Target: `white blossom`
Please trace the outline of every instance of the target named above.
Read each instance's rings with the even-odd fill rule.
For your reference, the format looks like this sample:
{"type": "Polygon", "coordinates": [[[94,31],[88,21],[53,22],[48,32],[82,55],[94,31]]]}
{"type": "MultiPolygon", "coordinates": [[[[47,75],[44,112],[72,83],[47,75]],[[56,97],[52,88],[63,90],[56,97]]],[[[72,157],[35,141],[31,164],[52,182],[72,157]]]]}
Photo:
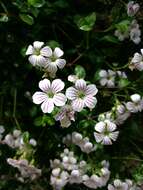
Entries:
{"type": "Polygon", "coordinates": [[[97,102],[97,100],[94,96],[97,94],[98,90],[94,84],[86,85],[86,84],[85,80],[81,79],[80,79],[75,82],[75,86],[73,87],[69,87],[66,91],[66,95],[68,99],[72,101],[72,107],[74,111],[80,112],[84,107],[89,107],[87,108],[93,109],[95,106],[97,102]]]}
{"type": "Polygon", "coordinates": [[[60,121],[62,127],[66,128],[70,126],[71,125],[71,121],[75,121],[75,120],[74,116],[75,112],[70,105],[64,105],[66,106],[62,107],[58,114],[55,116],[55,120],[58,121],[60,121]]]}
{"type": "Polygon", "coordinates": [[[123,41],[129,37],[129,29],[124,31],[119,30],[115,30],[114,36],[115,35],[117,37],[119,41],[123,41]]]}
{"type": "Polygon", "coordinates": [[[141,54],[137,53],[134,54],[134,56],[131,61],[129,65],[129,67],[131,70],[136,69],[140,71],[142,71],[143,69],[143,49],[141,49],[141,54]]]}
{"type": "Polygon", "coordinates": [[[138,25],[137,20],[133,20],[131,23],[130,28],[130,38],[135,44],[139,44],[141,40],[141,30],[139,28],[139,23],[138,25]]]}
{"type": "Polygon", "coordinates": [[[110,70],[106,71],[107,70],[101,70],[99,73],[100,79],[99,83],[100,81],[101,86],[106,86],[110,88],[115,86],[115,79],[116,73],[114,71],[110,70]]]}
{"type": "Polygon", "coordinates": [[[97,144],[98,143],[102,142],[100,143],[106,145],[111,145],[112,143],[112,141],[116,141],[117,138],[119,133],[118,131],[115,131],[117,127],[116,124],[108,120],[104,120],[106,121],[101,121],[96,124],[95,127],[96,132],[94,132],[94,136],[96,140],[97,144]]]}
{"type": "Polygon", "coordinates": [[[52,84],[48,79],[44,79],[39,82],[39,87],[43,92],[40,91],[33,94],[35,95],[32,96],[34,104],[41,104],[41,108],[44,113],[51,113],[53,110],[55,105],[60,107],[65,105],[66,100],[66,96],[62,93],[60,93],[64,88],[64,81],[63,83],[60,79],[56,79],[52,81],[52,84]]]}
{"type": "Polygon", "coordinates": [[[115,179],[113,182],[113,184],[109,184],[108,186],[108,190],[137,190],[136,186],[135,186],[131,180],[127,179],[124,181],[126,182],[124,182],[119,179],[115,179]]]}
{"type": "Polygon", "coordinates": [[[130,1],[127,5],[127,12],[128,16],[132,17],[133,16],[137,13],[140,7],[139,4],[134,2],[135,1],[130,1]]]}
{"type": "Polygon", "coordinates": [[[33,46],[31,45],[28,46],[26,53],[26,55],[29,55],[29,58],[28,59],[30,63],[34,66],[36,66],[45,67],[46,66],[47,58],[52,55],[52,52],[50,47],[46,46],[43,47],[44,43],[45,42],[35,41],[33,44],[33,46]]]}
{"type": "Polygon", "coordinates": [[[69,75],[68,77],[68,81],[75,83],[78,79],[79,79],[77,75],[69,75]]]}
{"type": "Polygon", "coordinates": [[[54,74],[56,73],[58,68],[61,69],[63,69],[66,63],[66,60],[61,58],[63,56],[64,52],[58,47],[56,47],[53,52],[52,49],[50,49],[51,53],[50,57],[49,55],[48,57],[46,65],[46,67],[45,67],[48,72],[54,74]]]}
{"type": "Polygon", "coordinates": [[[143,98],[138,94],[134,94],[130,96],[130,97],[132,101],[126,103],[126,106],[129,111],[133,113],[141,112],[143,109],[143,98]]]}
{"type": "Polygon", "coordinates": [[[22,177],[25,178],[31,178],[29,179],[33,180],[41,176],[41,170],[37,168],[32,165],[29,165],[27,160],[24,159],[18,160],[10,158],[7,159],[8,164],[16,168],[18,168],[18,169],[20,172],[22,177]]]}

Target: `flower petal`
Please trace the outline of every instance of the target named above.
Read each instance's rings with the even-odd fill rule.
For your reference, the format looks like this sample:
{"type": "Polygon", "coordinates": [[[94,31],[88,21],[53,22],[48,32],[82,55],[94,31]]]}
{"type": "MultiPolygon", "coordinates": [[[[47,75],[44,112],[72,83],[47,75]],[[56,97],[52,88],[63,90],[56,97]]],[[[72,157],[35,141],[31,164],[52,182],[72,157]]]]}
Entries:
{"type": "Polygon", "coordinates": [[[73,100],[77,98],[77,93],[78,91],[73,87],[69,87],[66,91],[66,96],[68,99],[73,100]]]}
{"type": "Polygon", "coordinates": [[[104,136],[105,135],[94,132],[94,136],[97,143],[101,142],[103,140],[104,136]]]}
{"type": "Polygon", "coordinates": [[[52,56],[52,49],[48,46],[43,47],[40,51],[40,54],[43,56],[48,57],[52,56]]]}
{"type": "Polygon", "coordinates": [[[55,61],[57,66],[61,69],[63,69],[66,63],[66,60],[64,59],[58,59],[55,61]]]}
{"type": "Polygon", "coordinates": [[[86,88],[86,95],[92,95],[93,96],[97,94],[98,90],[96,87],[96,85],[92,84],[90,86],[89,84],[86,88]]]}
{"type": "Polygon", "coordinates": [[[99,81],[101,85],[101,86],[105,86],[106,85],[108,81],[107,78],[101,78],[103,79],[99,79],[101,80],[99,81]]]}
{"type": "Polygon", "coordinates": [[[61,93],[59,93],[55,95],[54,94],[53,101],[56,106],[61,106],[65,105],[65,103],[67,99],[65,95],[61,93]]]}
{"type": "Polygon", "coordinates": [[[107,71],[106,70],[102,70],[99,72],[99,76],[102,77],[107,77],[107,71]]]}
{"type": "Polygon", "coordinates": [[[39,87],[42,91],[47,92],[50,88],[51,84],[49,80],[48,79],[44,79],[39,82],[39,87]]]}
{"type": "Polygon", "coordinates": [[[85,105],[89,108],[93,109],[97,103],[97,99],[95,97],[91,96],[88,96],[84,98],[85,105]]]}
{"type": "Polygon", "coordinates": [[[83,100],[78,98],[79,99],[77,99],[72,102],[72,106],[73,110],[79,112],[83,109],[84,105],[84,101],[83,100]]]}
{"type": "Polygon", "coordinates": [[[77,80],[75,83],[75,87],[79,90],[85,90],[86,88],[86,84],[85,80],[81,79],[77,80]]]}
{"type": "Polygon", "coordinates": [[[98,122],[95,126],[95,129],[96,131],[101,133],[104,132],[106,124],[102,121],[98,122]]]}
{"type": "Polygon", "coordinates": [[[40,55],[36,56],[38,55],[31,55],[31,57],[30,55],[28,59],[30,63],[34,66],[40,66],[44,67],[46,63],[46,59],[42,56],[40,55]]]}
{"type": "Polygon", "coordinates": [[[57,67],[56,62],[54,62],[48,61],[47,64],[47,70],[51,73],[56,73],[57,71],[57,67]]]}
{"type": "Polygon", "coordinates": [[[51,87],[52,91],[57,92],[59,92],[64,89],[65,84],[64,83],[61,79],[57,79],[53,80],[53,81],[51,85],[51,87]]]}
{"type": "Polygon", "coordinates": [[[46,100],[42,103],[41,108],[44,114],[45,113],[51,113],[52,112],[54,108],[54,104],[52,99],[47,98],[47,100],[46,100]]]}
{"type": "Polygon", "coordinates": [[[34,48],[36,49],[40,49],[44,44],[44,42],[36,41],[33,43],[34,48]]]}
{"type": "Polygon", "coordinates": [[[33,54],[34,50],[33,46],[31,45],[29,45],[26,52],[26,55],[30,55],[33,54]]]}
{"type": "Polygon", "coordinates": [[[138,53],[135,53],[134,56],[131,61],[133,63],[137,63],[142,61],[142,55],[138,53]]]}
{"type": "Polygon", "coordinates": [[[48,98],[46,94],[42,92],[38,92],[34,93],[34,95],[32,97],[34,103],[36,104],[40,104],[46,100],[48,98]]]}
{"type": "Polygon", "coordinates": [[[112,141],[111,140],[108,136],[104,136],[102,143],[102,144],[107,145],[112,145],[112,141]]]}
{"type": "Polygon", "coordinates": [[[115,131],[117,132],[113,132],[109,134],[109,136],[113,141],[117,141],[116,140],[119,134],[119,131],[115,131]]]}
{"type": "Polygon", "coordinates": [[[64,53],[60,48],[56,47],[53,54],[55,54],[53,55],[57,58],[61,57],[64,53]]]}

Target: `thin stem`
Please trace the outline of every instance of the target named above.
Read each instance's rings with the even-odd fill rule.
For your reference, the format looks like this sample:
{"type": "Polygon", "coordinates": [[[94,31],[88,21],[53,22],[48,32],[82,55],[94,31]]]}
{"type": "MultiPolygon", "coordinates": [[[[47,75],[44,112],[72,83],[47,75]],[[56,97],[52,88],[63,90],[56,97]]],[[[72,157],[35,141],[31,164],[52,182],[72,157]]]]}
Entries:
{"type": "Polygon", "coordinates": [[[8,13],[8,11],[6,7],[3,2],[0,1],[1,6],[5,12],[7,15],[8,13]]]}
{"type": "Polygon", "coordinates": [[[112,159],[119,160],[133,160],[141,162],[143,162],[143,160],[138,158],[130,157],[112,157],[112,159]]]}
{"type": "Polygon", "coordinates": [[[17,90],[15,88],[14,92],[14,96],[13,105],[13,117],[16,124],[19,129],[21,129],[18,121],[16,117],[16,104],[17,94],[17,90]]]}

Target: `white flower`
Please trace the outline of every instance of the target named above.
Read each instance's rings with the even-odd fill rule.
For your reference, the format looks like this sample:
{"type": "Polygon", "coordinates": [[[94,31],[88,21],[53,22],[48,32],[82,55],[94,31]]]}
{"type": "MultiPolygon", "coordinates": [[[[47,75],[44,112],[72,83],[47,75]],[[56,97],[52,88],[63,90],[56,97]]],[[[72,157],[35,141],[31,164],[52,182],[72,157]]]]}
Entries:
{"type": "Polygon", "coordinates": [[[101,85],[102,86],[106,86],[110,88],[115,86],[115,77],[116,73],[114,71],[110,70],[106,71],[107,70],[102,70],[99,72],[100,80],[101,81],[99,81],[101,85]]]}
{"type": "Polygon", "coordinates": [[[39,169],[33,166],[34,165],[29,165],[27,160],[23,159],[24,160],[17,160],[9,158],[7,160],[8,164],[16,168],[18,168],[18,169],[20,172],[22,177],[25,178],[31,178],[29,179],[33,180],[41,176],[41,169],[39,169]]]}
{"type": "Polygon", "coordinates": [[[43,47],[44,43],[45,42],[36,41],[33,43],[33,47],[32,45],[29,45],[27,51],[26,50],[26,55],[29,55],[29,58],[28,59],[30,63],[34,66],[39,66],[44,67],[46,66],[47,58],[48,57],[52,55],[52,53],[51,48],[47,46],[43,47]]]}
{"type": "Polygon", "coordinates": [[[109,184],[108,186],[108,190],[129,190],[128,185],[126,182],[122,182],[121,180],[117,179],[115,181],[114,179],[113,185],[109,184]]]}
{"type": "Polygon", "coordinates": [[[69,178],[69,183],[74,184],[72,183],[77,183],[78,184],[82,183],[82,176],[79,170],[77,168],[76,170],[72,170],[72,171],[69,178]]]}
{"type": "Polygon", "coordinates": [[[140,98],[142,97],[138,94],[132,94],[134,95],[130,95],[132,96],[130,97],[132,101],[133,102],[127,102],[126,105],[127,109],[131,112],[133,113],[140,112],[143,110],[143,98],[140,98]]]}
{"type": "Polygon", "coordinates": [[[3,125],[0,125],[0,134],[4,133],[5,131],[5,129],[3,125]]]}
{"type": "Polygon", "coordinates": [[[98,132],[94,132],[94,136],[96,140],[97,144],[98,143],[102,142],[100,143],[106,145],[110,145],[112,144],[112,140],[115,141],[116,141],[117,138],[119,133],[118,131],[115,131],[117,127],[118,126],[114,125],[116,124],[108,120],[104,120],[106,121],[101,121],[95,125],[95,130],[98,132]]]}
{"type": "Polygon", "coordinates": [[[47,68],[48,72],[56,74],[54,73],[56,73],[58,68],[61,69],[63,69],[66,63],[66,60],[65,59],[61,59],[61,57],[62,57],[64,53],[60,48],[56,47],[53,52],[52,51],[52,49],[49,50],[53,53],[50,53],[52,54],[48,57],[47,61],[46,70],[47,68]]]}
{"type": "Polygon", "coordinates": [[[130,118],[131,113],[129,112],[124,104],[119,104],[118,106],[117,104],[116,110],[116,114],[115,112],[116,116],[115,121],[114,120],[115,124],[119,125],[124,123],[124,121],[128,119],[129,116],[130,118]]]}
{"type": "Polygon", "coordinates": [[[131,61],[129,67],[131,70],[136,69],[140,71],[142,71],[143,69],[143,49],[141,49],[141,54],[137,53],[134,54],[134,56],[131,61]]]}
{"type": "Polygon", "coordinates": [[[29,144],[33,145],[31,146],[36,146],[37,144],[37,143],[35,139],[30,139],[29,142],[29,144]]]}
{"type": "Polygon", "coordinates": [[[128,16],[132,17],[133,16],[137,13],[140,7],[138,3],[134,3],[134,1],[130,1],[127,5],[127,12],[128,16]]]}
{"type": "Polygon", "coordinates": [[[75,83],[78,79],[79,79],[77,75],[69,75],[68,77],[68,81],[75,83]]]}
{"type": "Polygon", "coordinates": [[[59,92],[64,89],[64,81],[63,83],[60,79],[56,79],[52,81],[52,84],[48,79],[44,79],[39,82],[39,88],[44,92],[38,92],[34,93],[33,97],[33,102],[36,104],[41,104],[41,108],[44,113],[51,113],[53,111],[54,107],[54,105],[59,106],[64,106],[66,101],[66,96],[62,93],[59,92]]]}
{"type": "Polygon", "coordinates": [[[141,30],[139,29],[139,25],[137,21],[138,20],[134,20],[131,22],[130,29],[130,38],[135,44],[139,44],[141,40],[141,30]]]}
{"type": "Polygon", "coordinates": [[[55,120],[58,121],[58,119],[61,123],[61,126],[66,128],[70,126],[71,124],[71,120],[74,121],[75,121],[74,115],[75,113],[70,105],[65,105],[65,106],[61,108],[60,112],[55,116],[55,120]]]}
{"type": "Polygon", "coordinates": [[[98,90],[94,84],[86,85],[86,84],[85,80],[81,79],[80,79],[75,82],[75,87],[69,87],[66,91],[66,95],[68,99],[72,101],[72,107],[74,111],[76,111],[80,112],[84,107],[89,107],[87,108],[93,109],[95,106],[97,102],[97,100],[94,96],[97,94],[98,90]]]}
{"type": "Polygon", "coordinates": [[[129,36],[129,30],[123,31],[117,30],[116,29],[114,35],[119,38],[117,39],[120,41],[122,41],[128,38],[129,36]]]}

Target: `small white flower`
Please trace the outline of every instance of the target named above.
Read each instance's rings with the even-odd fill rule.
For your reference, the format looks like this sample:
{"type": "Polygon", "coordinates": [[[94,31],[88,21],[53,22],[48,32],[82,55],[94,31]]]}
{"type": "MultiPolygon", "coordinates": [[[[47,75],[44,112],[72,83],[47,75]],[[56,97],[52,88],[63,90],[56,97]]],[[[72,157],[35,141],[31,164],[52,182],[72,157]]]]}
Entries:
{"type": "Polygon", "coordinates": [[[82,176],[79,170],[77,168],[76,170],[72,170],[71,174],[69,178],[69,183],[74,184],[72,183],[77,183],[78,184],[82,183],[82,176]]]}
{"type": "Polygon", "coordinates": [[[85,80],[81,79],[80,79],[75,82],[75,87],[69,87],[66,91],[66,97],[70,100],[72,101],[72,107],[74,111],[80,112],[84,107],[89,107],[87,108],[93,109],[95,106],[97,102],[97,100],[94,96],[97,94],[98,90],[94,84],[86,85],[86,84],[85,80]]]}
{"type": "Polygon", "coordinates": [[[143,98],[140,98],[142,97],[138,94],[132,94],[134,95],[130,95],[132,96],[130,97],[132,101],[133,102],[127,102],[126,105],[127,109],[131,112],[134,113],[141,112],[143,109],[143,98]]]}
{"type": "Polygon", "coordinates": [[[55,120],[58,121],[62,122],[61,123],[61,126],[66,128],[70,126],[71,125],[71,121],[75,121],[74,115],[75,113],[70,105],[65,105],[65,106],[61,108],[60,112],[55,116],[55,120]]]}
{"type": "Polygon", "coordinates": [[[121,180],[117,179],[115,181],[114,179],[113,185],[111,184],[108,185],[108,190],[129,190],[128,185],[126,182],[122,182],[121,180]]]}
{"type": "Polygon", "coordinates": [[[114,36],[115,34],[116,38],[117,36],[119,41],[123,41],[129,37],[129,30],[124,31],[116,30],[115,31],[114,36]]]}
{"type": "Polygon", "coordinates": [[[131,70],[136,69],[140,71],[142,71],[143,69],[143,49],[141,49],[141,54],[137,53],[134,54],[134,56],[131,61],[129,67],[131,70]]]}
{"type": "Polygon", "coordinates": [[[98,132],[94,132],[94,136],[96,140],[97,144],[98,143],[102,142],[100,143],[106,145],[110,145],[112,144],[112,140],[115,141],[116,141],[117,138],[119,133],[118,131],[115,131],[117,127],[118,126],[114,125],[116,124],[108,120],[104,120],[106,121],[101,121],[95,125],[95,130],[98,132]]]}
{"type": "Polygon", "coordinates": [[[101,81],[99,81],[101,85],[102,86],[106,86],[110,88],[115,86],[115,77],[116,73],[114,71],[110,70],[106,71],[107,70],[102,70],[99,72],[100,80],[101,81]]]}
{"type": "Polygon", "coordinates": [[[131,22],[130,29],[130,38],[135,44],[139,44],[141,40],[141,30],[139,29],[139,25],[137,21],[138,20],[134,20],[131,22]]]}
{"type": "Polygon", "coordinates": [[[44,67],[46,66],[47,58],[52,55],[52,53],[51,48],[47,46],[43,47],[44,43],[45,42],[36,41],[33,43],[33,47],[32,45],[29,45],[27,51],[26,50],[26,55],[29,55],[29,58],[28,59],[30,63],[34,66],[39,66],[44,67]]]}
{"type": "Polygon", "coordinates": [[[52,81],[52,84],[48,79],[44,79],[39,82],[39,88],[44,92],[37,92],[32,96],[34,104],[41,104],[41,108],[44,113],[51,113],[53,111],[54,107],[54,105],[59,106],[64,106],[66,101],[66,96],[62,93],[59,92],[64,89],[64,81],[63,83],[60,79],[56,79],[52,81]]]}
{"type": "Polygon", "coordinates": [[[68,77],[68,81],[75,83],[78,79],[79,79],[77,75],[69,75],[68,77]]]}
{"type": "Polygon", "coordinates": [[[56,73],[58,68],[61,69],[63,69],[66,63],[66,60],[61,58],[62,57],[64,53],[60,48],[56,47],[53,52],[52,51],[52,49],[49,50],[52,52],[52,54],[48,57],[47,62],[46,69],[51,73],[56,73]]]}
{"type": "Polygon", "coordinates": [[[134,3],[134,1],[130,1],[127,5],[127,12],[128,16],[132,17],[133,16],[137,13],[140,7],[138,3],[134,3]]]}
{"type": "Polygon", "coordinates": [[[31,146],[36,146],[37,144],[37,143],[35,139],[30,139],[29,142],[29,144],[33,145],[31,146]]]}

